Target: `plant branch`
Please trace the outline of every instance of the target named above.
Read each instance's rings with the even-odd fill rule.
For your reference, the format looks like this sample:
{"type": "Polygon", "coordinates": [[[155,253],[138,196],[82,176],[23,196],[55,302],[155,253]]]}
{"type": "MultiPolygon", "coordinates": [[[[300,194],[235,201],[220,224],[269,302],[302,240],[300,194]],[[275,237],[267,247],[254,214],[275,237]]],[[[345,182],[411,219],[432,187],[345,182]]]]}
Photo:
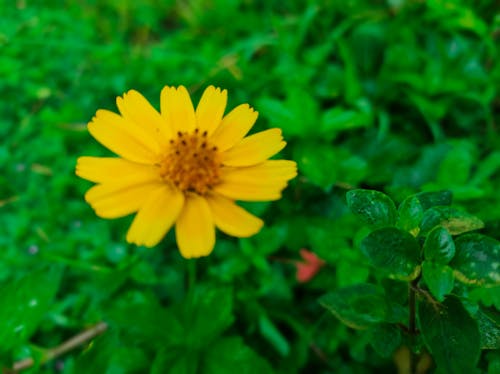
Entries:
{"type": "MultiPolygon", "coordinates": [[[[56,358],[81,345],[87,342],[106,331],[108,327],[107,323],[103,322],[99,322],[99,323],[86,330],[83,331],[56,347],[47,350],[41,359],[40,364],[43,364],[56,358]]],[[[35,360],[33,358],[29,357],[14,363],[12,370],[3,371],[4,373],[13,374],[31,367],[35,364],[35,360]]]]}

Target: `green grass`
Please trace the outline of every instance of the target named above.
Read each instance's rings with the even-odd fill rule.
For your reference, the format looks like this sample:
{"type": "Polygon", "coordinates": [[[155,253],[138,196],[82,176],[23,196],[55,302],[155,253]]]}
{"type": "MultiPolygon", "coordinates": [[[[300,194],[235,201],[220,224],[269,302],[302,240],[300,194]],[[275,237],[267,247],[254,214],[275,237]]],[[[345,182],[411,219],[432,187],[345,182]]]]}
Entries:
{"type": "MultiPolygon", "coordinates": [[[[323,311],[317,300],[320,295],[337,288],[379,278],[359,250],[359,242],[367,232],[347,209],[345,193],[355,187],[382,190],[398,202],[413,192],[450,189],[455,203],[486,222],[481,232],[499,240],[500,220],[499,51],[500,15],[494,1],[259,1],[255,0],[135,1],[37,1],[0,1],[0,296],[0,362],[5,368],[25,357],[44,357],[44,349],[54,347],[102,320],[110,327],[100,338],[31,370],[42,373],[196,373],[231,373],[236,369],[251,373],[275,372],[360,373],[395,370],[391,358],[380,356],[373,348],[368,337],[346,327],[323,311]],[[84,201],[83,194],[91,185],[73,175],[78,156],[108,154],[88,133],[85,126],[99,107],[116,111],[115,98],[131,88],[140,91],[158,108],[162,86],[185,84],[196,103],[205,87],[212,84],[229,90],[228,108],[247,102],[260,112],[256,130],[280,126],[288,143],[281,156],[297,161],[300,173],[277,203],[245,205],[265,219],[267,225],[256,237],[238,240],[219,235],[214,253],[193,265],[179,256],[172,233],[155,249],[137,248],[124,242],[131,217],[115,220],[101,220],[84,201]],[[293,264],[303,247],[312,250],[328,263],[311,282],[298,284],[293,264]],[[37,300],[36,307],[27,307],[31,300],[37,300]]],[[[469,291],[482,303],[500,309],[499,287],[469,291]]],[[[500,361],[497,351],[482,354],[480,371],[493,373],[500,361]]],[[[393,281],[386,288],[406,286],[393,281]]]]}

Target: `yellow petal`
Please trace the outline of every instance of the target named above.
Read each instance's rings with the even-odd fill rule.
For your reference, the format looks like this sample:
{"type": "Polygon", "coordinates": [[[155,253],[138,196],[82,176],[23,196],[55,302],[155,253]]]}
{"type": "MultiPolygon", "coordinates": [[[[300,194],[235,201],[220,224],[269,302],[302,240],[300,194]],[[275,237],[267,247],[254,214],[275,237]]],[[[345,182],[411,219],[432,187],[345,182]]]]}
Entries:
{"type": "Polygon", "coordinates": [[[237,237],[248,237],[253,235],[260,231],[264,223],[261,219],[251,214],[244,209],[237,205],[231,200],[218,195],[213,195],[206,197],[212,212],[215,224],[219,229],[229,235],[237,237]]]}
{"type": "Polygon", "coordinates": [[[227,91],[216,88],[213,86],[209,86],[204,92],[196,109],[197,126],[201,132],[206,131],[210,134],[218,127],[221,122],[227,102],[227,91]]]}
{"type": "Polygon", "coordinates": [[[158,143],[150,138],[146,132],[117,114],[106,110],[98,110],[95,116],[88,125],[88,129],[92,136],[102,144],[113,152],[122,157],[131,161],[149,164],[154,163],[159,149],[158,143]]]}
{"type": "Polygon", "coordinates": [[[118,158],[92,157],[83,156],[77,159],[76,174],[80,177],[96,183],[100,183],[118,181],[122,179],[138,180],[143,181],[161,181],[156,167],[137,163],[118,158]]]}
{"type": "Polygon", "coordinates": [[[196,124],[196,119],[193,105],[188,92],[184,86],[179,86],[177,89],[174,87],[165,86],[161,92],[161,115],[167,123],[169,123],[175,135],[178,131],[185,132],[189,132],[194,131],[196,124]]]}
{"type": "Polygon", "coordinates": [[[281,131],[280,129],[274,128],[254,134],[245,138],[236,145],[228,150],[222,153],[222,164],[229,166],[249,166],[261,163],[277,153],[286,146],[286,142],[282,141],[281,131]]]}
{"type": "Polygon", "coordinates": [[[184,195],[179,190],[171,188],[167,185],[163,184],[158,188],[150,192],[134,219],[128,231],[126,239],[130,243],[152,247],[159,243],[173,225],[182,209],[184,202],[184,195]]]}
{"type": "Polygon", "coordinates": [[[297,175],[297,167],[295,161],[285,160],[268,160],[256,165],[247,167],[228,167],[222,168],[222,180],[226,182],[235,182],[253,184],[272,185],[276,183],[285,182],[293,178],[297,175]]]}
{"type": "Polygon", "coordinates": [[[209,206],[205,198],[195,194],[189,194],[186,198],[184,207],[176,222],[176,239],[181,255],[185,258],[195,258],[207,256],[211,253],[215,244],[215,228],[212,214],[209,206]]]}
{"type": "Polygon", "coordinates": [[[247,167],[222,168],[222,182],[218,185],[214,187],[214,192],[218,193],[231,199],[249,201],[261,201],[276,200],[281,197],[281,191],[286,187],[288,180],[296,176],[297,172],[295,162],[286,160],[269,160],[255,166],[247,167]]]}
{"type": "Polygon", "coordinates": [[[210,140],[219,147],[219,150],[224,151],[232,147],[244,138],[244,137],[250,130],[254,124],[258,116],[258,112],[254,111],[248,104],[242,104],[235,108],[223,118],[220,126],[216,128],[210,140]]]}
{"type": "Polygon", "coordinates": [[[172,135],[171,133],[171,129],[155,108],[151,105],[145,97],[135,90],[130,90],[121,97],[117,97],[117,105],[124,118],[134,123],[138,127],[145,130],[154,141],[161,145],[165,145],[172,135]]]}
{"type": "Polygon", "coordinates": [[[240,183],[224,182],[214,187],[214,192],[231,199],[245,201],[269,201],[281,199],[281,190],[287,185],[281,185],[273,187],[264,185],[251,185],[240,183]]]}
{"type": "Polygon", "coordinates": [[[89,189],[85,195],[85,199],[90,205],[98,216],[104,218],[115,218],[122,217],[135,212],[141,207],[146,199],[152,191],[158,188],[158,184],[152,183],[133,184],[125,185],[122,183],[107,183],[96,185],[89,189]]]}

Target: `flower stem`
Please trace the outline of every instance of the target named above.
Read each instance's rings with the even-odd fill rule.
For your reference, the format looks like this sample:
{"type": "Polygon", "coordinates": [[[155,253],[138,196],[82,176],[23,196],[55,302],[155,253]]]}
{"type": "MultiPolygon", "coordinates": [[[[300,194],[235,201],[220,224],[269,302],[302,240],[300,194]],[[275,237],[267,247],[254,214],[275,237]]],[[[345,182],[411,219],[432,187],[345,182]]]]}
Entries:
{"type": "Polygon", "coordinates": [[[194,288],[196,284],[197,269],[196,268],[196,259],[192,259],[187,261],[187,267],[188,265],[187,273],[188,271],[187,278],[188,276],[187,286],[187,290],[191,292],[194,288]]]}

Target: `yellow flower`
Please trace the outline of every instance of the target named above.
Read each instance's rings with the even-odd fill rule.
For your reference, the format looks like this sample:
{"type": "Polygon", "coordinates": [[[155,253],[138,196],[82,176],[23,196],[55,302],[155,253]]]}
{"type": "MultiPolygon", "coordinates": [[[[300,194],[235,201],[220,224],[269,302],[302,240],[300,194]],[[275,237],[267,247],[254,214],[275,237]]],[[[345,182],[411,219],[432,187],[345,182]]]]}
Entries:
{"type": "Polygon", "coordinates": [[[296,163],[288,160],[267,160],[285,147],[280,129],[274,128],[245,137],[257,119],[258,113],[247,104],[239,105],[223,117],[227,101],[227,91],[211,86],[205,90],[195,111],[188,92],[184,86],[166,87],[161,92],[161,114],[137,91],[131,90],[116,99],[120,114],[100,109],[87,127],[92,136],[120,157],[79,157],[76,168],[76,175],[98,184],[88,190],[84,197],[99,217],[116,218],[137,212],[126,236],[128,242],[151,247],[159,243],[174,224],[177,244],[183,257],[192,258],[210,255],[215,243],[215,226],[227,234],[237,237],[246,237],[257,234],[264,222],[237,205],[234,200],[251,201],[266,201],[279,199],[289,180],[296,176],[296,163]]]}

